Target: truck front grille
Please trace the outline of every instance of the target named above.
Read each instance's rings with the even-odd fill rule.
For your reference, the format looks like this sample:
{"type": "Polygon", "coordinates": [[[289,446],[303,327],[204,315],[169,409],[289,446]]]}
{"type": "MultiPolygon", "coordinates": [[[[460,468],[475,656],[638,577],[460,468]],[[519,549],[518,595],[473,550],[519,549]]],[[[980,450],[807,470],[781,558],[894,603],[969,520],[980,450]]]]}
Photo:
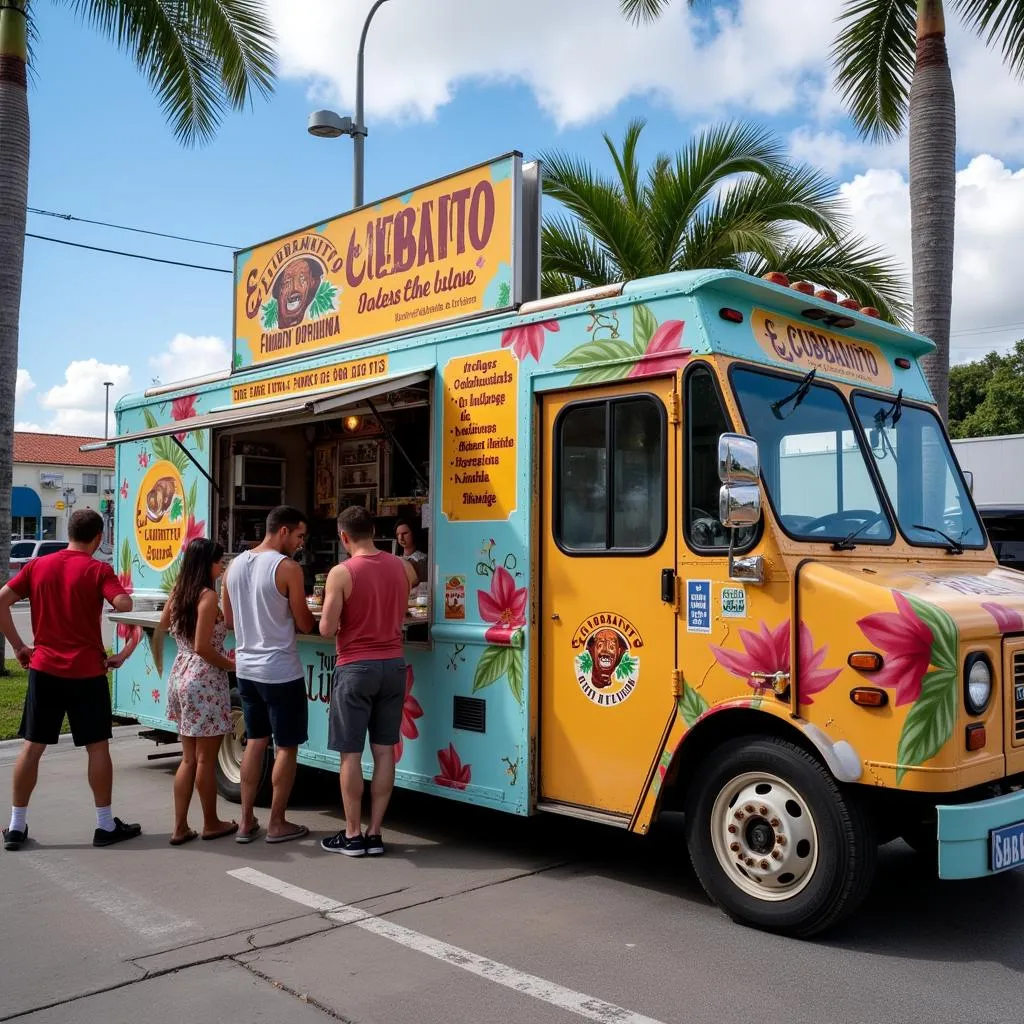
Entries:
{"type": "Polygon", "coordinates": [[[1014,713],[1013,726],[1013,737],[1015,744],[1024,742],[1024,651],[1015,651],[1013,659],[1013,678],[1014,694],[1013,709],[1014,713]]]}

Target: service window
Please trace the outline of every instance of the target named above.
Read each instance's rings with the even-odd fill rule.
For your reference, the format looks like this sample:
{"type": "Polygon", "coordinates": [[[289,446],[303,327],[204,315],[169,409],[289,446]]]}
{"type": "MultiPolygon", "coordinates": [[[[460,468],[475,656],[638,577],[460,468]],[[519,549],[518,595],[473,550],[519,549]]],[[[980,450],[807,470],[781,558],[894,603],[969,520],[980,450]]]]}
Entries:
{"type": "Polygon", "coordinates": [[[660,547],[666,528],[666,417],[663,405],[651,395],[634,396],[570,405],[563,411],[556,426],[555,532],[558,545],[568,553],[648,552],[660,547]]]}

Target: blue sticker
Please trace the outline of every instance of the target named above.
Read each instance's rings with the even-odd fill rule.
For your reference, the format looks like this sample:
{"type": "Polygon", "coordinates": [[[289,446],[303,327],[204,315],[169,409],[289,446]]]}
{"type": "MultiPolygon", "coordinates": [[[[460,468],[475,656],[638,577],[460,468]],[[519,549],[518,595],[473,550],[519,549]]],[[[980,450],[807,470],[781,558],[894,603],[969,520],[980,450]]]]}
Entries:
{"type": "Polygon", "coordinates": [[[711,580],[686,580],[687,619],[687,631],[692,633],[711,634],[711,580]]]}

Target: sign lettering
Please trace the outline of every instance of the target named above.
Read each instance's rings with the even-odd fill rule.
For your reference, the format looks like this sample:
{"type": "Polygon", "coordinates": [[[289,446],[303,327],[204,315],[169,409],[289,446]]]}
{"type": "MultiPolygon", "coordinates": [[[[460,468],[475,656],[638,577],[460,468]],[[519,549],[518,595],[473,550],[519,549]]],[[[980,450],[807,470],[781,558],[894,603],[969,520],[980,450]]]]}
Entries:
{"type": "Polygon", "coordinates": [[[340,386],[365,382],[387,374],[389,362],[387,354],[369,358],[333,364],[274,377],[237,384],[232,387],[232,403],[239,403],[283,398],[340,386]]]}

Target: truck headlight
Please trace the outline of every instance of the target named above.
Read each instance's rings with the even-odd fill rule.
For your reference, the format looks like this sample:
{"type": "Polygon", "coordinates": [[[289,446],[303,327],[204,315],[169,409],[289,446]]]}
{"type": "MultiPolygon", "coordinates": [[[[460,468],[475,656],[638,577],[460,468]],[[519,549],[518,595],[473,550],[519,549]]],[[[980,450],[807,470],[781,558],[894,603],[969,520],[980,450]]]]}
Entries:
{"type": "Polygon", "coordinates": [[[972,715],[981,715],[985,710],[991,697],[993,675],[991,667],[986,655],[977,651],[967,657],[964,667],[964,697],[966,710],[972,715]]]}

